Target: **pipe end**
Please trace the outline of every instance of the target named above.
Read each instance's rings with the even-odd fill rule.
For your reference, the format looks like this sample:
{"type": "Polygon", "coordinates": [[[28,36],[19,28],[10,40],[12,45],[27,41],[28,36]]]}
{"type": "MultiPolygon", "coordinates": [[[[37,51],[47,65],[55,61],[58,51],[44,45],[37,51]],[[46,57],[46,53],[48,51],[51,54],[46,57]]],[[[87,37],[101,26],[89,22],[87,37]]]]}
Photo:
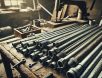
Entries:
{"type": "Polygon", "coordinates": [[[58,63],[58,67],[62,67],[62,69],[65,65],[66,63],[66,59],[65,61],[62,57],[59,61],[58,59],[57,65],[58,63]]]}
{"type": "Polygon", "coordinates": [[[75,74],[76,74],[73,68],[71,68],[66,74],[67,77],[70,78],[77,78],[75,74]]]}

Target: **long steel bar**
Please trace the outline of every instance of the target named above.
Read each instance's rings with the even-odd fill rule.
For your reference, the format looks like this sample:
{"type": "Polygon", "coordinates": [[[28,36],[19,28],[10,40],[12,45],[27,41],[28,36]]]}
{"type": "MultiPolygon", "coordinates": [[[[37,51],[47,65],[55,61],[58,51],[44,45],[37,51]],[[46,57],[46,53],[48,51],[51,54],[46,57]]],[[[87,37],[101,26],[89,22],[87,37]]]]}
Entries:
{"type": "Polygon", "coordinates": [[[98,32],[99,32],[99,29],[97,29],[97,30],[91,33],[86,36],[85,36],[82,38],[78,40],[74,43],[69,46],[63,51],[59,53],[58,54],[53,56],[54,59],[54,57],[57,58],[62,58],[69,54],[69,53],[78,47],[81,47],[79,46],[85,43],[83,42],[85,42],[94,35],[98,32]]]}
{"type": "Polygon", "coordinates": [[[66,66],[66,64],[69,60],[70,58],[78,54],[79,52],[80,54],[80,51],[84,49],[86,46],[91,45],[89,44],[93,42],[93,40],[98,39],[96,38],[100,36],[101,38],[102,31],[99,32],[99,33],[87,41],[87,42],[77,49],[65,57],[60,59],[59,61],[58,59],[58,66],[60,67],[64,67],[65,64],[66,66]]]}
{"type": "Polygon", "coordinates": [[[102,57],[101,59],[93,70],[88,77],[89,78],[97,78],[99,74],[102,70],[102,57]]]}
{"type": "MultiPolygon", "coordinates": [[[[58,51],[56,51],[55,52],[53,51],[52,54],[50,53],[52,55],[52,54],[55,54],[55,55],[60,52],[68,46],[75,42],[78,40],[89,34],[99,28],[98,27],[97,28],[92,28],[92,29],[90,29],[89,31],[86,32],[85,30],[85,33],[81,33],[80,35],[77,36],[77,37],[75,37],[69,40],[68,42],[66,42],[66,43],[60,46],[57,49],[58,51]]],[[[49,52],[50,52],[50,51],[49,52]]]]}
{"type": "Polygon", "coordinates": [[[98,54],[101,50],[102,53],[101,48],[102,50],[102,43],[100,43],[87,57],[88,58],[86,58],[75,67],[71,68],[68,72],[67,70],[67,74],[68,78],[76,78],[80,77],[80,75],[84,72],[85,68],[89,67],[88,66],[98,54]]]}
{"type": "Polygon", "coordinates": [[[93,70],[100,60],[101,58],[102,60],[102,52],[100,52],[97,56],[86,69],[82,75],[81,74],[80,78],[88,78],[88,77],[93,70]]]}

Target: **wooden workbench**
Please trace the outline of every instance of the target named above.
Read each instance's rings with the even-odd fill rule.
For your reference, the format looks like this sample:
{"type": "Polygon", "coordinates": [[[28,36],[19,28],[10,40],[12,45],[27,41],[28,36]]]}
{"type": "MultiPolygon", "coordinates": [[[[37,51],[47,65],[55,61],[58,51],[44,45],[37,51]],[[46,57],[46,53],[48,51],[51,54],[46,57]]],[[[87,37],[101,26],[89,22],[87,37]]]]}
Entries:
{"type": "MultiPolygon", "coordinates": [[[[54,73],[52,74],[56,77],[54,78],[66,78],[61,75],[63,74],[61,74],[57,71],[53,69],[49,68],[51,67],[46,67],[42,66],[38,61],[37,64],[36,64],[31,68],[29,68],[29,64],[33,64],[35,62],[33,61],[29,58],[25,58],[20,52],[17,52],[15,48],[14,49],[11,43],[17,41],[22,40],[19,38],[12,38],[7,40],[6,41],[2,41],[0,44],[0,53],[2,57],[4,65],[5,68],[7,73],[6,73],[8,77],[9,78],[13,78],[12,71],[11,67],[12,68],[11,64],[14,65],[20,62],[23,58],[26,59],[26,63],[21,65],[20,66],[15,68],[20,74],[21,74],[22,78],[44,78],[47,74],[52,73],[54,73]]],[[[62,26],[61,28],[63,28],[62,26]]],[[[60,29],[59,27],[58,29],[60,29]]]]}
{"type": "MultiPolygon", "coordinates": [[[[22,41],[22,39],[17,37],[11,36],[10,39],[5,40],[4,38],[5,41],[0,40],[1,41],[0,44],[0,53],[2,56],[4,65],[7,73],[6,73],[8,77],[9,78],[13,78],[12,73],[12,69],[11,71],[12,66],[10,64],[14,65],[20,62],[23,58],[26,59],[26,63],[21,65],[18,67],[16,67],[16,70],[21,74],[22,78],[44,78],[47,74],[52,73],[54,73],[52,74],[56,77],[54,78],[65,78],[65,77],[61,75],[63,74],[61,74],[57,71],[49,67],[46,67],[42,66],[39,62],[35,62],[37,63],[31,68],[29,68],[29,64],[31,64],[36,63],[29,58],[25,58],[19,51],[18,53],[14,47],[13,49],[12,42],[18,41],[22,41]]],[[[67,25],[53,29],[50,29],[50,31],[58,30],[63,28],[69,25],[67,25]]],[[[24,40],[30,40],[34,37],[31,37],[23,39],[24,40]]],[[[40,34],[35,35],[37,36],[40,34]]]]}

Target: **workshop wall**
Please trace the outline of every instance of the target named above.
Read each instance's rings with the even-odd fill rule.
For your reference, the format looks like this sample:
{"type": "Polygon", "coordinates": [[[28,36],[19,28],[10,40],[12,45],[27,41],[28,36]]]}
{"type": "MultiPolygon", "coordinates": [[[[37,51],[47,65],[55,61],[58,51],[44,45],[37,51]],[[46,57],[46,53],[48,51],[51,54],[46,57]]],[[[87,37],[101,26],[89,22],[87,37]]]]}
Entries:
{"type": "Polygon", "coordinates": [[[8,13],[2,14],[1,12],[0,17],[0,27],[6,26],[10,25],[8,26],[16,27],[24,25],[30,22],[29,21],[29,20],[36,19],[38,18],[37,13],[37,11],[34,12],[30,11],[28,12],[22,12],[8,13]]]}
{"type": "MultiPolygon", "coordinates": [[[[52,13],[54,8],[54,0],[39,0],[39,1],[46,9],[52,13]]],[[[41,11],[41,18],[43,18],[49,20],[51,19],[51,16],[46,12],[42,9],[41,9],[40,13],[41,11]]]]}
{"type": "MultiPolygon", "coordinates": [[[[43,5],[46,9],[52,13],[53,12],[54,4],[54,0],[39,0],[39,3],[43,5]]],[[[42,7],[40,10],[40,15],[41,19],[43,19],[50,20],[51,18],[51,17],[42,7]]],[[[27,4],[28,7],[32,7],[33,9],[33,0],[26,0],[27,4]]],[[[37,0],[35,0],[35,1],[37,5],[37,0]]]]}
{"type": "MultiPolygon", "coordinates": [[[[91,11],[90,8],[93,0],[86,0],[88,11],[90,13],[90,16],[89,17],[90,19],[99,19],[100,16],[102,12],[102,0],[96,0],[96,2],[93,9],[91,11]]],[[[48,10],[52,13],[54,8],[54,2],[55,2],[55,0],[39,0],[39,2],[48,10]]],[[[10,16],[6,18],[6,15],[5,18],[0,16],[1,18],[0,19],[7,19],[5,21],[0,20],[0,25],[3,25],[4,24],[12,23],[12,19],[13,19],[13,21],[15,20],[16,17],[18,18],[16,20],[17,22],[13,22],[13,23],[17,23],[18,22],[18,23],[22,23],[22,21],[16,15],[15,16],[13,16],[13,18],[11,19],[11,16],[10,16]],[[11,21],[9,21],[11,19],[11,21]],[[15,17],[16,16],[16,17],[15,17]],[[14,18],[14,19],[13,18],[14,18]]],[[[41,16],[41,19],[46,19],[46,20],[50,20],[51,19],[51,16],[41,8],[41,10],[40,10],[40,16],[41,16]]],[[[25,0],[27,2],[27,6],[29,6],[29,7],[33,7],[33,0],[25,0]]],[[[19,17],[23,17],[27,15],[22,14],[22,16],[19,16],[19,17]]],[[[36,15],[33,16],[36,17],[36,15],[39,13],[36,13],[36,15]]],[[[36,0],[35,0],[36,1],[36,0]]]]}
{"type": "Polygon", "coordinates": [[[92,10],[90,10],[90,8],[92,4],[92,2],[95,0],[86,0],[88,11],[90,13],[90,17],[88,18],[95,19],[99,19],[102,14],[102,0],[96,0],[96,2],[92,10]]]}
{"type": "Polygon", "coordinates": [[[34,8],[33,7],[33,0],[24,0],[24,2],[26,2],[28,7],[34,8]]]}
{"type": "MultiPolygon", "coordinates": [[[[38,0],[40,4],[42,4],[48,11],[52,13],[54,8],[54,4],[55,0],[38,0]]],[[[39,12],[40,12],[40,18],[43,19],[50,20],[51,18],[51,17],[42,7],[39,12]]],[[[26,3],[27,1],[27,6],[33,8],[34,7],[33,2],[33,0],[25,0],[26,3]]],[[[37,5],[37,0],[35,0],[35,4],[37,5]]],[[[33,16],[36,18],[35,16],[37,15],[33,16]]],[[[37,7],[37,6],[36,5],[36,7],[37,7]]],[[[37,12],[37,14],[38,14],[38,13],[37,12]]]]}
{"type": "MultiPolygon", "coordinates": [[[[90,12],[90,14],[89,18],[92,19],[99,19],[100,16],[102,12],[102,0],[96,0],[96,2],[92,10],[90,10],[90,8],[92,4],[93,0],[85,0],[87,4],[87,9],[89,14],[90,12]]],[[[54,4],[55,0],[39,0],[40,3],[47,9],[52,13],[54,8],[54,4]]],[[[50,15],[46,13],[43,9],[41,9],[40,14],[41,14],[41,18],[43,18],[48,20],[52,17],[50,15]]],[[[28,2],[31,6],[32,0],[28,0],[27,0],[28,1],[27,4],[28,2]],[[31,3],[29,2],[31,1],[31,3]]]]}
{"type": "MultiPolygon", "coordinates": [[[[18,25],[22,24],[21,25],[25,24],[25,21],[27,20],[23,21],[25,18],[26,20],[27,15],[29,17],[30,16],[29,13],[24,13],[26,14],[23,13],[19,14],[21,13],[16,13],[12,15],[12,13],[10,14],[1,14],[0,17],[0,26],[3,27],[1,26],[13,25],[13,26],[17,24],[18,25]],[[18,17],[19,17],[19,18],[18,19],[18,17]]],[[[39,0],[40,3],[48,10],[52,13],[54,6],[54,1],[52,0],[39,0]]],[[[51,18],[52,17],[41,8],[40,11],[40,15],[42,20],[43,19],[50,20],[51,18]]],[[[27,7],[29,7],[33,8],[33,0],[25,0],[26,3],[27,1],[27,7]]],[[[32,17],[32,14],[31,16],[31,20],[32,18],[38,19],[38,12],[37,12],[33,15],[35,17],[32,17]]],[[[37,0],[35,0],[35,1],[36,1],[37,0]]],[[[27,19],[28,19],[29,18],[27,18],[27,19]]]]}

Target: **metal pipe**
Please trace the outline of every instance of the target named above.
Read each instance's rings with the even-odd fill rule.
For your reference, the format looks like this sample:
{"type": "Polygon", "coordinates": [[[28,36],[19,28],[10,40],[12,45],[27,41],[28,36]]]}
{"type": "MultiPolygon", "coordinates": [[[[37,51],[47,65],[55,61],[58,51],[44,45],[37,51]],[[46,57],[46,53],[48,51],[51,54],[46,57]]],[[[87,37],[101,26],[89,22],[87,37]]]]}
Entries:
{"type": "Polygon", "coordinates": [[[36,46],[31,46],[33,47],[27,47],[27,49],[24,49],[21,51],[24,56],[29,57],[29,56],[31,53],[36,51],[36,46]]]}
{"type": "MultiPolygon", "coordinates": [[[[39,53],[36,54],[32,57],[38,57],[36,56],[40,57],[38,55],[39,53]]],[[[56,49],[55,47],[56,51],[59,51],[56,49]]],[[[87,35],[89,33],[88,31],[87,35]]],[[[90,31],[91,33],[91,30],[90,31]]],[[[50,49],[50,51],[51,51],[51,50],[50,49]]],[[[53,51],[52,50],[52,52],[53,52],[53,51]]]]}
{"type": "MultiPolygon", "coordinates": [[[[102,57],[102,51],[100,52],[99,53],[97,56],[86,69],[80,77],[81,78],[88,78],[88,77],[95,67],[98,63],[102,57]]],[[[91,76],[90,78],[92,78],[91,76]]]]}
{"type": "MultiPolygon", "coordinates": [[[[75,29],[70,30],[71,31],[62,35],[60,35],[56,37],[49,40],[50,43],[55,42],[56,40],[60,40],[61,38],[64,38],[69,35],[73,34],[74,33],[80,30],[80,28],[77,29],[75,30],[75,29]],[[74,31],[73,30],[74,30],[74,31]]],[[[47,46],[47,49],[50,49],[51,48],[51,46],[49,47],[47,46]]],[[[81,28],[81,29],[83,28],[84,29],[84,27],[81,28]]],[[[42,47],[43,45],[40,45],[42,47]]],[[[46,41],[45,39],[44,41],[46,41]]]]}
{"type": "MultiPolygon", "coordinates": [[[[100,43],[87,57],[88,58],[86,58],[75,67],[71,68],[69,71],[68,70],[66,74],[68,78],[79,78],[80,76],[87,67],[93,60],[98,54],[100,51],[102,52],[101,49],[102,51],[102,43],[100,43]]],[[[102,39],[102,36],[101,37],[102,39]]],[[[101,64],[102,64],[102,63],[101,62],[101,64]]]]}
{"type": "Polygon", "coordinates": [[[39,51],[37,50],[35,51],[30,54],[30,58],[34,61],[39,58],[37,57],[39,56],[35,56],[35,54],[38,55],[39,53],[39,51]]]}
{"type": "Polygon", "coordinates": [[[102,78],[102,71],[101,71],[97,78],[102,78]]]}
{"type": "Polygon", "coordinates": [[[44,36],[42,35],[46,35],[50,33],[61,31],[64,29],[68,28],[69,30],[69,28],[74,26],[78,26],[79,25],[75,23],[71,25],[67,25],[67,28],[66,26],[60,29],[61,30],[57,29],[56,30],[49,32],[45,32],[33,37],[26,38],[22,40],[17,41],[12,43],[15,48],[19,43],[20,45],[20,42],[27,42],[25,41],[29,42],[27,41],[31,40],[44,36]]]}
{"type": "Polygon", "coordinates": [[[59,53],[57,55],[53,55],[52,59],[57,59],[65,57],[67,55],[73,51],[77,48],[81,46],[83,44],[90,38],[94,35],[99,32],[100,29],[98,29],[93,32],[87,35],[73,43],[64,50],[63,50],[59,53]]]}
{"type": "MultiPolygon", "coordinates": [[[[64,34],[62,35],[60,35],[57,37],[51,39],[48,41],[53,44],[50,44],[45,46],[47,47],[45,48],[50,49],[54,46],[53,43],[51,42],[55,42],[57,40],[61,40],[61,39],[66,37],[67,36],[72,34],[75,33],[81,29],[79,28],[78,29],[64,34]]],[[[80,28],[83,29],[85,28],[83,27],[80,28]]],[[[43,46],[43,45],[42,44],[42,46],[43,46]]]]}
{"type": "MultiPolygon", "coordinates": [[[[87,50],[85,49],[85,52],[83,51],[84,53],[86,52],[89,52],[90,50],[88,50],[94,48],[100,41],[98,39],[96,39],[96,42],[92,44],[92,46],[88,47],[89,49],[87,49],[87,50]]],[[[91,33],[91,35],[88,36],[91,37],[92,35],[95,35],[95,33],[98,33],[100,29],[97,29],[97,31],[95,31],[94,33],[91,33]]],[[[51,60],[47,62],[46,61],[43,61],[46,64],[48,65],[48,62],[51,62],[51,60]]],[[[56,59],[56,58],[52,59],[52,61],[54,60],[54,61],[57,61],[58,59],[56,59]]],[[[54,66],[53,64],[51,64],[53,68],[54,66]]],[[[93,31],[96,30],[95,28],[93,31]]],[[[97,34],[96,34],[97,35],[97,34]]],[[[86,38],[86,37],[85,37],[86,38]]],[[[99,38],[100,39],[100,38],[99,38]]],[[[91,45],[91,44],[90,45],[91,45]]],[[[71,64],[72,65],[72,64],[71,64]]]]}
{"type": "MultiPolygon", "coordinates": [[[[67,33],[73,31],[71,32],[76,32],[71,30],[76,30],[72,28],[73,29],[68,29],[64,31],[56,33],[58,34],[56,35],[55,33],[51,34],[50,33],[50,37],[46,37],[46,36],[42,38],[44,39],[38,39],[39,43],[40,41],[49,40],[51,39],[61,35],[67,33]],[[65,32],[66,33],[64,33],[64,32],[65,32]],[[54,36],[53,37],[53,35],[54,35],[54,36]]],[[[87,26],[87,25],[84,26],[80,28],[88,27],[87,26]]],[[[79,29],[78,27],[78,30],[76,29],[77,32],[79,29]]]]}
{"type": "Polygon", "coordinates": [[[98,37],[100,36],[101,38],[102,36],[101,37],[102,31],[101,31],[96,35],[95,35],[85,43],[74,51],[69,54],[65,57],[58,60],[58,66],[60,67],[64,67],[67,63],[71,57],[75,56],[76,54],[80,53],[80,51],[84,49],[86,46],[91,45],[89,44],[93,42],[93,40],[94,40],[98,37]]]}
{"type": "Polygon", "coordinates": [[[75,33],[71,35],[66,37],[67,38],[62,39],[59,41],[54,42],[54,45],[57,47],[61,45],[71,39],[81,34],[82,33],[83,33],[92,28],[93,27],[88,27],[75,33]]]}
{"type": "MultiPolygon", "coordinates": [[[[93,70],[88,77],[89,78],[97,78],[99,74],[102,70],[102,59],[100,59],[100,60],[96,66],[93,70]]],[[[102,54],[102,51],[101,52],[102,54]]]]}
{"type": "Polygon", "coordinates": [[[55,51],[49,51],[49,56],[53,57],[53,55],[55,55],[60,52],[68,46],[69,46],[73,43],[82,38],[86,36],[92,32],[99,28],[100,27],[97,27],[93,28],[90,30],[84,33],[82,33],[76,37],[73,38],[69,40],[69,41],[62,45],[57,48],[57,51],[55,48],[55,51]]]}
{"type": "MultiPolygon", "coordinates": [[[[23,48],[27,48],[27,47],[32,45],[36,45],[36,43],[33,39],[32,41],[22,42],[20,42],[23,48]]],[[[56,40],[61,37],[63,36],[64,35],[60,36],[57,38],[56,39],[56,40]]],[[[47,41],[45,40],[43,41],[42,39],[42,42],[47,41]]],[[[17,50],[17,45],[16,48],[17,50]]],[[[70,31],[71,31],[71,30],[70,29],[70,31]]],[[[77,31],[78,31],[78,30],[77,29],[77,31]]],[[[74,32],[73,31],[73,33],[74,33],[74,32]]],[[[70,32],[70,34],[71,34],[71,33],[70,32]]],[[[53,39],[52,38],[52,40],[53,40],[53,39]]],[[[38,40],[38,42],[39,42],[39,41],[38,40]]],[[[40,40],[40,42],[41,42],[41,41],[40,40]]],[[[19,48],[19,47],[18,46],[18,48],[19,48]]]]}
{"type": "MultiPolygon", "coordinates": [[[[54,39],[60,38],[58,37],[54,39]]],[[[46,46],[48,44],[47,42],[46,46]]],[[[36,54],[35,57],[37,56],[36,54]]],[[[53,38],[52,40],[54,40],[53,38]]],[[[61,36],[60,35],[60,37],[61,37],[61,36]]],[[[45,42],[46,42],[46,41],[45,40],[45,42]]],[[[45,45],[44,44],[44,46],[45,46],[45,45]]],[[[40,48],[40,47],[39,46],[39,48],[40,48]]],[[[38,54],[38,53],[37,52],[37,54],[38,54]]],[[[33,55],[33,57],[34,57],[34,56],[33,55]]]]}
{"type": "Polygon", "coordinates": [[[48,60],[43,63],[44,67],[45,65],[48,66],[49,66],[52,61],[51,59],[48,60]]]}
{"type": "Polygon", "coordinates": [[[75,56],[71,58],[70,59],[68,62],[68,66],[70,67],[74,67],[86,57],[87,57],[88,53],[89,55],[90,53],[102,40],[102,36],[98,37],[97,39],[93,40],[93,42],[89,44],[91,45],[89,45],[85,48],[82,50],[81,51],[80,53],[79,53],[75,56]]]}
{"type": "Polygon", "coordinates": [[[58,68],[57,67],[57,63],[55,62],[51,62],[49,66],[54,69],[58,68]]]}
{"type": "MultiPolygon", "coordinates": [[[[36,43],[35,43],[35,40],[27,41],[27,42],[20,42],[21,44],[24,48],[27,48],[29,46],[29,43],[32,43],[33,42],[35,46],[36,43]]],[[[69,31],[72,31],[69,29],[69,31]]],[[[40,38],[40,41],[42,38],[40,38]]],[[[53,38],[52,36],[51,38],[53,38]]],[[[49,37],[48,39],[50,39],[49,37]]],[[[73,28],[72,28],[73,29],[73,28]]],[[[68,32],[68,31],[67,31],[68,32]]],[[[58,35],[57,35],[58,36],[58,35]]],[[[38,39],[37,39],[38,40],[38,39]]],[[[43,41],[43,40],[42,40],[43,41]]],[[[41,42],[41,41],[40,42],[41,42]]],[[[15,45],[14,45],[15,46],[15,45]]],[[[17,48],[16,49],[17,49],[17,48]]]]}
{"type": "Polygon", "coordinates": [[[41,63],[42,63],[48,59],[48,57],[46,56],[42,57],[39,59],[40,64],[41,63]]]}

